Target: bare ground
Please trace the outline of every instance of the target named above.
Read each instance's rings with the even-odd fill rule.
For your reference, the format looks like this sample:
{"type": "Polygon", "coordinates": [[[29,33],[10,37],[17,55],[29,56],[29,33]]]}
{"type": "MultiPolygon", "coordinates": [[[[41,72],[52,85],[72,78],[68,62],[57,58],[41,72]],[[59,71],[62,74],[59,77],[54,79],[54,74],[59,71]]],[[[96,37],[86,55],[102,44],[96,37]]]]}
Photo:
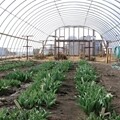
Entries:
{"type": "Polygon", "coordinates": [[[120,70],[113,69],[111,66],[111,65],[104,64],[100,63],[92,63],[93,67],[95,67],[95,68],[100,75],[101,75],[100,79],[100,83],[105,87],[108,92],[112,93],[112,95],[114,95],[112,102],[112,107],[119,115],[120,113],[120,70]]]}
{"type": "Polygon", "coordinates": [[[0,96],[0,108],[7,107],[11,108],[15,106],[14,100],[16,100],[20,94],[24,91],[29,87],[31,83],[23,83],[25,84],[20,84],[22,85],[18,88],[11,88],[11,92],[8,93],[8,94],[0,96]]]}

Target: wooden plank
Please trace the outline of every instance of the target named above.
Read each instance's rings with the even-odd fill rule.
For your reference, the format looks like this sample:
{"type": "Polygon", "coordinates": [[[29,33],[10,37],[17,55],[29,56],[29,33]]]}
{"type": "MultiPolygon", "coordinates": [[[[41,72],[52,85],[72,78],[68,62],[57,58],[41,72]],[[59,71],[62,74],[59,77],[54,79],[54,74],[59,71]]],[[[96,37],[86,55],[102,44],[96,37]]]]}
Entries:
{"type": "MultiPolygon", "coordinates": [[[[70,39],[72,40],[56,40],[57,43],[58,41],[61,42],[74,42],[72,41],[77,42],[92,42],[94,40],[74,40],[70,39]]],[[[101,40],[95,40],[98,41],[103,41],[101,40]]]]}
{"type": "Polygon", "coordinates": [[[93,47],[84,47],[87,48],[95,48],[93,47]]]}
{"type": "Polygon", "coordinates": [[[20,105],[17,100],[14,100],[14,102],[18,109],[22,109],[20,105]]]}

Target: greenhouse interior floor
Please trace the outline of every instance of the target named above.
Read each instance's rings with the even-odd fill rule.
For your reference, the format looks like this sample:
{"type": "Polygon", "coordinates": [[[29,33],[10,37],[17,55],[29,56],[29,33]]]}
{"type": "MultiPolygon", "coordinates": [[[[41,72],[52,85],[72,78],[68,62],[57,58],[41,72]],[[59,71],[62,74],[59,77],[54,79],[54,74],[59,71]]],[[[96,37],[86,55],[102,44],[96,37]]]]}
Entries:
{"type": "MultiPolygon", "coordinates": [[[[74,87],[75,86],[73,80],[74,82],[73,77],[75,74],[75,67],[67,74],[67,78],[66,80],[63,84],[62,88],[60,89],[60,93],[58,95],[58,105],[51,110],[52,114],[52,115],[49,120],[86,120],[86,116],[82,110],[78,109],[78,108],[76,104],[75,105],[76,101],[73,97],[73,96],[77,95],[77,94],[74,87]]],[[[112,101],[112,106],[113,110],[115,110],[119,115],[120,113],[120,80],[120,71],[115,69],[112,69],[110,64],[97,63],[91,62],[92,65],[96,70],[100,76],[99,83],[103,86],[104,86],[106,90],[114,96],[114,99],[112,101]]]]}
{"type": "MultiPolygon", "coordinates": [[[[50,110],[51,114],[48,119],[49,120],[86,120],[86,116],[87,117],[83,111],[84,110],[81,110],[77,104],[75,96],[77,95],[77,93],[75,89],[74,77],[75,75],[77,65],[75,61],[74,66],[68,73],[67,72],[66,78],[57,94],[57,100],[56,105],[51,108],[50,110]]],[[[97,62],[90,62],[90,63],[96,70],[99,74],[100,75],[99,84],[100,84],[106,88],[108,92],[112,93],[113,96],[114,94],[114,98],[112,101],[112,107],[119,115],[120,113],[120,76],[120,71],[112,68],[110,64],[108,64],[97,62]]],[[[25,90],[31,83],[24,83],[26,84],[22,84],[20,88],[15,88],[11,89],[7,95],[3,96],[0,97],[0,108],[7,107],[11,108],[16,105],[14,105],[14,99],[15,99],[19,96],[21,92],[25,90]]],[[[10,72],[11,71],[6,71],[4,72],[0,72],[0,78],[4,77],[4,76],[10,72]]],[[[22,71],[29,69],[29,67],[24,67],[26,68],[21,68],[22,71]]],[[[34,64],[37,65],[37,62],[34,64]]]]}
{"type": "Polygon", "coordinates": [[[120,84],[120,70],[114,69],[110,66],[112,65],[110,65],[99,63],[91,63],[96,70],[100,75],[100,84],[101,84],[106,88],[108,92],[113,93],[111,94],[115,97],[114,98],[112,101],[112,105],[114,110],[117,111],[118,114],[120,114],[120,86],[119,88],[120,84]]]}

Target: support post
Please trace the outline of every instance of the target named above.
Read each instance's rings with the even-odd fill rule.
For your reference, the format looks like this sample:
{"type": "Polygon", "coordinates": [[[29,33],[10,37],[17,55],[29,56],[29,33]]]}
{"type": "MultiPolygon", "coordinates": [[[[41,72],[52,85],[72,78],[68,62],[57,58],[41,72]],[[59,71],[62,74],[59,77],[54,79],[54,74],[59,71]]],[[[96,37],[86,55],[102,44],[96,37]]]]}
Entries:
{"type": "Polygon", "coordinates": [[[56,57],[56,29],[55,31],[55,36],[54,47],[54,57],[56,57]]]}
{"type": "Polygon", "coordinates": [[[109,51],[108,46],[109,48],[109,42],[107,42],[106,48],[107,52],[106,57],[106,62],[109,63],[109,51]]]}
{"type": "Polygon", "coordinates": [[[26,58],[28,61],[29,57],[29,49],[28,51],[29,47],[33,47],[31,46],[29,46],[28,43],[29,39],[27,38],[32,37],[34,36],[30,35],[28,36],[21,36],[23,37],[27,37],[26,42],[26,46],[22,46],[25,47],[26,47],[26,58]]]}
{"type": "MultiPolygon", "coordinates": [[[[63,54],[67,54],[65,52],[65,42],[63,42],[63,54]]],[[[65,31],[66,29],[64,27],[64,41],[65,39],[65,31]]]]}
{"type": "Polygon", "coordinates": [[[27,37],[27,43],[26,47],[27,49],[27,61],[28,59],[28,46],[29,48],[28,43],[28,35],[27,37]]]}
{"type": "MultiPolygon", "coordinates": [[[[71,50],[69,49],[71,49],[70,46],[71,42],[70,44],[70,38],[68,44],[69,42],[68,52],[69,50],[68,55],[69,57],[70,55],[71,50]]],[[[69,28],[69,39],[70,37],[70,26],[69,28]]]]}
{"type": "MultiPolygon", "coordinates": [[[[78,56],[79,56],[81,51],[80,50],[80,42],[79,40],[78,47],[78,56]]],[[[78,41],[80,38],[80,28],[78,26],[78,41]]]]}
{"type": "Polygon", "coordinates": [[[58,59],[59,61],[59,57],[60,49],[60,42],[58,38],[58,59]]]}
{"type": "Polygon", "coordinates": [[[88,50],[89,54],[89,61],[91,57],[90,56],[91,52],[90,49],[91,51],[90,46],[90,40],[89,42],[89,46],[88,44],[89,48],[89,52],[88,50]]]}
{"type": "Polygon", "coordinates": [[[75,56],[75,49],[74,51],[75,44],[74,40],[76,39],[74,39],[75,33],[75,27],[73,27],[73,56],[75,56]]]}
{"type": "Polygon", "coordinates": [[[94,39],[95,34],[95,30],[93,30],[93,56],[95,56],[95,37],[94,39]]]}

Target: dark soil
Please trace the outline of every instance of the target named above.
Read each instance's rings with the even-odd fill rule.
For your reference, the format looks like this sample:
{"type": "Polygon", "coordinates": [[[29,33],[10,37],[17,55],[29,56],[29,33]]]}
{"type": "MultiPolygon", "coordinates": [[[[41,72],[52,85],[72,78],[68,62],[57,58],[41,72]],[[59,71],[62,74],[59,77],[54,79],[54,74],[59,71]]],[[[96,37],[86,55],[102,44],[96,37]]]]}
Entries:
{"type": "Polygon", "coordinates": [[[112,102],[112,107],[119,115],[120,113],[120,70],[114,69],[110,66],[112,65],[103,64],[99,63],[92,63],[93,67],[95,67],[95,68],[100,75],[101,75],[100,79],[100,83],[104,86],[109,93],[112,93],[113,97],[114,95],[112,102]]]}
{"type": "Polygon", "coordinates": [[[21,93],[23,91],[29,87],[30,83],[25,83],[23,84],[22,84],[20,88],[11,88],[9,92],[7,90],[6,94],[5,92],[3,96],[0,96],[0,108],[5,107],[13,108],[11,107],[15,106],[14,100],[18,99],[17,98],[21,93]]]}
{"type": "Polygon", "coordinates": [[[74,65],[74,68],[67,73],[66,78],[63,83],[59,91],[58,90],[57,99],[57,104],[52,108],[50,110],[51,113],[48,119],[49,120],[86,120],[86,116],[84,112],[82,112],[84,111],[80,109],[79,105],[78,105],[75,97],[77,94],[74,81],[75,71],[76,73],[75,67],[74,65]]]}

